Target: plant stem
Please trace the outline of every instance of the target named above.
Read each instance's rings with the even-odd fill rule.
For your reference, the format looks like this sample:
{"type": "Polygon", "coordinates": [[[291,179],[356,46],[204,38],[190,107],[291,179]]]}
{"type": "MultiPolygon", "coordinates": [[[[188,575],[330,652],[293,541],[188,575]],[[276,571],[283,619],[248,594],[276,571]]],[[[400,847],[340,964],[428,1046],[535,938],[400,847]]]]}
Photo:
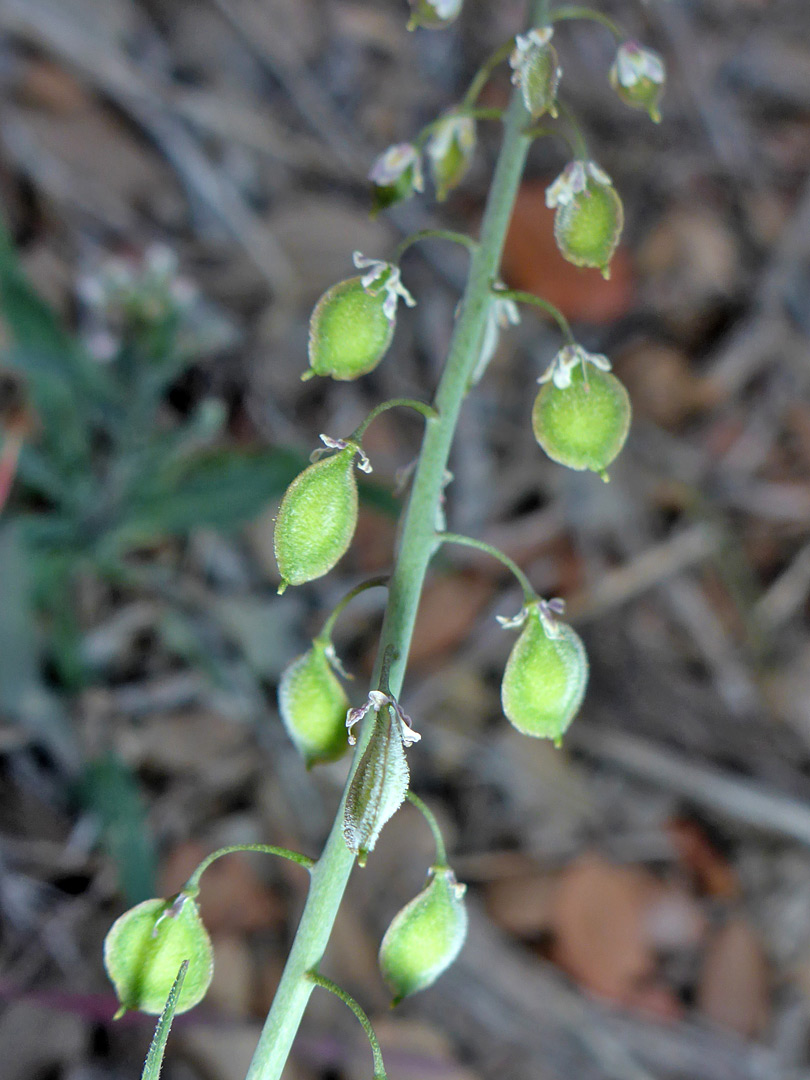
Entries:
{"type": "Polygon", "coordinates": [[[527,577],[514,561],[503,552],[484,541],[458,534],[446,532],[441,532],[436,535],[441,543],[450,543],[477,549],[490,555],[508,568],[520,583],[527,604],[534,602],[538,597],[527,577]]]}
{"type": "Polygon", "coordinates": [[[386,587],[388,583],[388,576],[378,576],[362,582],[348,592],[337,604],[323,625],[321,631],[314,640],[330,644],[334,626],[338,618],[353,599],[365,591],[377,587],[386,587]]]}
{"type": "Polygon", "coordinates": [[[436,861],[434,865],[444,868],[448,867],[446,848],[438,823],[433,813],[422,800],[409,790],[407,800],[422,814],[432,833],[436,849],[436,861]]]}
{"type": "Polygon", "coordinates": [[[308,870],[315,866],[315,861],[309,857],[282,847],[258,844],[248,844],[244,845],[234,845],[215,850],[199,864],[180,892],[194,898],[199,891],[201,876],[214,861],[229,854],[241,852],[254,852],[275,855],[294,862],[308,870]]]}
{"type": "Polygon", "coordinates": [[[596,21],[608,29],[617,41],[625,41],[626,35],[618,24],[600,12],[590,8],[578,6],[564,6],[554,10],[550,17],[550,21],[555,22],[567,20],[585,20],[596,21]]]}
{"type": "Polygon", "coordinates": [[[549,302],[534,294],[519,290],[502,289],[496,286],[493,290],[494,295],[520,303],[532,305],[544,311],[554,319],[567,343],[573,347],[576,343],[570,325],[559,309],[549,302]]]}
{"type": "Polygon", "coordinates": [[[443,239],[466,247],[470,252],[474,252],[478,246],[478,242],[465,234],[449,230],[429,229],[422,229],[404,238],[396,248],[391,257],[391,262],[398,264],[403,255],[412,245],[427,239],[443,239]]]}
{"type": "Polygon", "coordinates": [[[373,408],[366,418],[354,431],[349,437],[349,441],[360,442],[367,429],[374,420],[384,412],[397,407],[407,407],[413,409],[429,420],[436,417],[436,410],[429,405],[416,399],[398,398],[383,402],[373,408]]]}
{"type": "Polygon", "coordinates": [[[369,1041],[372,1053],[374,1065],[374,1080],[387,1080],[387,1076],[384,1066],[380,1045],[371,1023],[367,1015],[356,1000],[333,981],[313,971],[308,973],[307,977],[315,985],[327,990],[340,999],[354,1014],[363,1028],[369,1041]]]}
{"type": "MultiPolygon", "coordinates": [[[[392,575],[373,684],[377,685],[384,654],[391,646],[397,651],[389,675],[392,693],[399,695],[425,573],[438,543],[434,527],[459,412],[475,368],[491,302],[491,286],[498,274],[505,237],[530,143],[524,132],[529,118],[519,93],[514,93],[504,119],[504,137],[482,223],[479,247],[472,257],[470,271],[447,360],[434,402],[439,416],[428,420],[403,526],[396,566],[392,575]]],[[[306,974],[318,967],[326,947],[354,861],[343,837],[343,801],[328,840],[312,872],[310,891],[289,956],[247,1076],[247,1080],[279,1080],[313,986],[306,974]]],[[[372,723],[366,723],[358,741],[353,764],[359,763],[372,731],[372,723]]],[[[532,13],[535,17],[541,5],[533,4],[532,13]]]]}

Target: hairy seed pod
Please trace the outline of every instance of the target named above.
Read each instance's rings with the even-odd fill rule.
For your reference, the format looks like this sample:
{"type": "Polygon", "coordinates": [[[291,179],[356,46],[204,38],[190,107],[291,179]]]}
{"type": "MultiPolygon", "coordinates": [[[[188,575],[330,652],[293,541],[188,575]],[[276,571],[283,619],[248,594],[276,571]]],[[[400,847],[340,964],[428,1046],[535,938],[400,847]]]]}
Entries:
{"type": "Polygon", "coordinates": [[[428,142],[426,149],[438,201],[444,201],[450,192],[460,184],[469,170],[475,152],[476,142],[476,128],[475,121],[469,117],[458,116],[451,113],[442,118],[428,142]]]}
{"type": "Polygon", "coordinates": [[[384,705],[377,714],[373,731],[353,778],[347,795],[344,813],[344,838],[349,849],[356,855],[361,866],[365,865],[368,855],[373,849],[385,824],[401,806],[407,795],[410,777],[400,720],[388,705],[384,705]]]}
{"type": "Polygon", "coordinates": [[[407,28],[411,30],[421,27],[433,29],[442,29],[448,26],[457,18],[461,11],[463,0],[409,0],[411,8],[411,15],[407,28]]]}
{"type": "Polygon", "coordinates": [[[536,604],[530,608],[523,629],[510,654],[502,681],[501,696],[504,713],[512,725],[521,733],[534,737],[552,739],[558,744],[580,707],[584,696],[588,675],[588,664],[584,646],[575,631],[566,624],[542,617],[536,604]]]}
{"type": "Polygon", "coordinates": [[[384,292],[373,294],[363,286],[363,278],[358,276],[337,283],[325,292],[316,305],[310,320],[308,353],[311,373],[344,381],[355,379],[375,369],[387,350],[394,335],[395,320],[388,317],[384,309],[386,297],[384,292]]]}
{"type": "Polygon", "coordinates": [[[624,215],[622,203],[610,179],[599,166],[592,162],[575,161],[571,163],[546,191],[546,204],[555,210],[554,233],[558,248],[565,259],[577,266],[598,268],[605,278],[609,277],[609,263],[618,245],[624,222],[624,215]]]}
{"type": "Polygon", "coordinates": [[[142,902],[119,917],[108,932],[104,944],[104,965],[123,1010],[137,1010],[154,1016],[161,1013],[183,961],[188,960],[189,964],[175,1012],[182,1013],[194,1007],[205,995],[213,975],[213,955],[209,937],[200,917],[197,905],[192,898],[182,895],[172,900],[153,899],[142,902]]]}
{"type": "Polygon", "coordinates": [[[282,674],[278,689],[278,704],[281,717],[287,731],[309,768],[316,764],[331,762],[342,756],[348,747],[345,719],[349,704],[347,696],[331,665],[327,655],[327,645],[316,640],[310,650],[292,662],[282,674]]]}
{"type": "Polygon", "coordinates": [[[609,74],[611,84],[622,101],[630,107],[646,111],[654,123],[660,123],[661,117],[659,106],[663,95],[666,76],[664,63],[660,55],[652,50],[644,48],[634,42],[625,42],[619,49],[609,74]]]}
{"type": "Polygon", "coordinates": [[[532,415],[533,430],[538,443],[550,458],[574,470],[591,470],[605,477],[605,469],[618,455],[627,439],[631,415],[630,399],[622,383],[611,373],[578,363],[570,372],[570,384],[562,389],[552,381],[544,383],[535,400],[532,415]]]}
{"type": "Polygon", "coordinates": [[[452,870],[445,866],[433,866],[426,887],[396,915],[385,933],[379,952],[379,964],[384,979],[394,995],[394,1005],[407,996],[430,986],[456,959],[466,939],[468,920],[463,898],[467,887],[458,883],[452,870]]]}
{"type": "Polygon", "coordinates": [[[282,581],[279,592],[289,584],[296,585],[317,579],[329,572],[346,552],[352,540],[358,516],[358,493],[353,461],[357,447],[352,444],[329,457],[318,461],[306,468],[289,486],[282,500],[276,520],[274,539],[275,554],[282,581]]]}
{"type": "Polygon", "coordinates": [[[558,54],[551,42],[552,28],[535,28],[527,34],[516,38],[516,46],[510,58],[510,65],[513,70],[512,83],[520,87],[526,109],[535,120],[548,113],[553,117],[557,116],[556,98],[561,75],[558,54]]]}

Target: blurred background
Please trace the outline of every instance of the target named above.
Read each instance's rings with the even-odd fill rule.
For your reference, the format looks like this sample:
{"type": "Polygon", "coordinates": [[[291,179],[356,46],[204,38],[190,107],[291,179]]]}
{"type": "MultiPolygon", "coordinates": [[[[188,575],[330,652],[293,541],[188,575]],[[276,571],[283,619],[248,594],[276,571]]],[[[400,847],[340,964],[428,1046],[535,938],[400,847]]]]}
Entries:
{"type": "MultiPolygon", "coordinates": [[[[318,854],[337,803],[347,763],[306,773],[280,726],[274,697],[278,677],[349,586],[390,566],[400,501],[394,479],[419,450],[420,418],[386,413],[365,439],[373,464],[354,547],[330,576],[277,598],[271,522],[281,493],[324,433],[344,436],[384,397],[431,395],[447,346],[467,256],[437,243],[407,253],[402,271],[419,307],[402,313],[389,358],[359,383],[302,382],[310,308],[326,286],[352,274],[351,251],[384,258],[404,233],[436,224],[476,232],[497,146],[498,126],[482,124],[473,173],[441,208],[428,196],[370,222],[365,172],[385,146],[408,138],[458,98],[484,57],[523,25],[522,2],[470,0],[452,31],[405,33],[405,0],[0,0],[0,312],[0,772],[0,1058],[4,1080],[95,1080],[138,1076],[154,1023],[140,1016],[110,1023],[116,1005],[101,964],[101,941],[112,920],[132,902],[177,890],[203,855],[222,844],[268,841],[318,854]]],[[[589,695],[562,751],[518,736],[501,717],[498,685],[513,637],[494,621],[520,607],[520,594],[498,565],[461,549],[437,557],[423,599],[403,701],[424,739],[411,753],[415,789],[440,815],[458,876],[469,884],[471,935],[459,962],[433,988],[390,1013],[374,957],[387,921],[420,888],[433,853],[427,829],[408,806],[388,826],[366,870],[355,874],[323,969],[358,997],[378,1027],[392,1080],[750,1080],[810,1078],[810,254],[810,12],[806,0],[602,0],[597,7],[664,55],[671,75],[658,128],[606,89],[615,43],[595,23],[558,28],[564,91],[625,202],[628,228],[609,283],[556,255],[543,189],[566,162],[556,143],[534,147],[504,257],[507,282],[557,302],[588,349],[609,353],[634,402],[633,433],[607,484],[551,464],[534,443],[529,415],[535,384],[560,342],[531,309],[508,335],[461,417],[447,506],[451,526],[499,545],[525,568],[540,594],[564,596],[593,662],[589,695]]],[[[301,871],[256,855],[220,860],[203,880],[202,911],[215,943],[216,971],[208,999],[174,1026],[165,1074],[168,1080],[242,1080],[295,928],[306,885],[301,871]]],[[[367,1043],[347,1009],[316,992],[287,1071],[288,1080],[361,1080],[371,1072],[367,1043]]],[[[361,596],[341,618],[335,643],[363,699],[380,623],[381,591],[361,596]]],[[[485,105],[503,104],[509,83],[502,70],[486,90],[485,105]]]]}

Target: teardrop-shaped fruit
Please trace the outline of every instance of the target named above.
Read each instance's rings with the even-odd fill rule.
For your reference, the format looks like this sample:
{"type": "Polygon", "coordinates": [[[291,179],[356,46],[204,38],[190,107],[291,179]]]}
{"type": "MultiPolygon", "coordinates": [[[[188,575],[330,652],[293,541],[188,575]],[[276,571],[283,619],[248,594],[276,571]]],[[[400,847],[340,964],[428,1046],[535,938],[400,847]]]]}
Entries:
{"type": "Polygon", "coordinates": [[[625,42],[618,49],[615,61],[610,70],[609,77],[611,84],[623,102],[633,108],[644,110],[656,124],[661,120],[659,105],[664,91],[666,72],[663,60],[657,52],[641,47],[637,42],[625,42]]]}
{"type": "Polygon", "coordinates": [[[567,201],[561,201],[555,210],[554,233],[557,246],[565,259],[575,265],[600,269],[605,277],[609,277],[609,263],[618,245],[623,227],[624,216],[622,203],[612,183],[599,181],[589,171],[584,190],[577,192],[567,201]]]}
{"type": "Polygon", "coordinates": [[[289,584],[298,585],[318,578],[329,572],[345,553],[351,542],[358,516],[358,494],[353,462],[357,447],[351,446],[309,466],[289,486],[282,500],[276,520],[274,539],[275,554],[282,581],[280,592],[289,584]]]}
{"type": "Polygon", "coordinates": [[[394,995],[393,1005],[407,996],[430,986],[456,959],[465,941],[468,923],[463,897],[466,887],[458,883],[452,870],[445,866],[431,867],[430,878],[424,889],[395,916],[384,936],[379,950],[379,964],[384,979],[394,995]]]}
{"type": "Polygon", "coordinates": [[[350,702],[326,655],[326,646],[317,640],[311,649],[291,663],[282,674],[278,689],[279,711],[286,730],[304,759],[308,768],[315,764],[333,761],[340,757],[349,746],[345,721],[350,702]]]}
{"type": "Polygon", "coordinates": [[[558,636],[551,636],[535,604],[530,610],[522,631],[509,656],[501,688],[501,696],[504,713],[512,725],[522,733],[534,737],[551,739],[558,743],[578,711],[584,696],[588,675],[588,662],[583,644],[576,632],[565,623],[556,622],[551,629],[558,636]]]}
{"type": "Polygon", "coordinates": [[[560,389],[552,380],[543,384],[535,400],[532,415],[532,426],[539,445],[552,459],[574,470],[591,470],[601,474],[620,452],[627,438],[631,415],[630,399],[623,385],[616,377],[589,364],[585,373],[579,363],[572,371],[570,385],[560,389]]]}
{"type": "Polygon", "coordinates": [[[308,353],[311,373],[344,381],[355,379],[373,370],[381,360],[390,345],[395,329],[395,316],[390,318],[384,309],[388,294],[383,286],[371,291],[362,285],[362,277],[358,276],[339,282],[326,291],[316,304],[310,320],[308,353]]]}
{"type": "Polygon", "coordinates": [[[561,73],[557,51],[551,43],[552,27],[534,29],[516,38],[515,48],[510,58],[510,65],[513,70],[512,82],[520,87],[525,107],[534,119],[538,119],[547,112],[555,118],[557,114],[556,99],[561,73]]]}
{"type": "Polygon", "coordinates": [[[409,0],[412,11],[411,17],[408,23],[408,29],[412,30],[418,27],[422,27],[434,29],[442,29],[451,24],[459,16],[462,6],[463,0],[409,0]]]}
{"type": "Polygon", "coordinates": [[[108,932],[104,944],[104,964],[123,1010],[139,1010],[147,1014],[160,1015],[182,963],[188,959],[189,964],[175,1012],[182,1013],[194,1007],[205,995],[213,975],[213,955],[210,940],[194,900],[188,896],[169,900],[153,899],[142,902],[119,917],[108,932]]]}

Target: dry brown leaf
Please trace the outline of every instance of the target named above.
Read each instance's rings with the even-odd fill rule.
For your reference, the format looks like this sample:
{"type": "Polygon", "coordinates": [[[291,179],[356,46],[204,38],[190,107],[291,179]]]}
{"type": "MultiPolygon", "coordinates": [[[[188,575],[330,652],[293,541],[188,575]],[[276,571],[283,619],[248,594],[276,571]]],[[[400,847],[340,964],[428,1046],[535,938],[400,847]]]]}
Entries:
{"type": "Polygon", "coordinates": [[[645,914],[651,899],[657,890],[657,883],[651,875],[640,869],[614,865],[598,854],[585,853],[563,872],[552,903],[552,922],[555,938],[552,951],[552,958],[585,988],[618,1002],[628,1003],[640,985],[654,976],[655,958],[645,930],[645,914]]]}
{"type": "MultiPolygon", "coordinates": [[[[279,897],[258,878],[250,859],[241,854],[231,854],[215,861],[204,873],[201,882],[199,902],[203,920],[210,934],[239,934],[280,926],[286,918],[285,906],[279,897]]],[[[167,856],[161,875],[161,895],[169,896],[178,891],[210,850],[194,842],[178,844],[167,856]]],[[[261,857],[255,854],[252,859],[261,857]]]]}
{"type": "Polygon", "coordinates": [[[579,268],[566,261],[558,251],[553,234],[554,212],[545,206],[545,192],[547,185],[545,181],[528,181],[521,185],[506,240],[503,261],[503,275],[510,287],[531,292],[552,302],[570,319],[596,323],[613,322],[627,312],[632,303],[633,293],[632,273],[626,252],[620,248],[611,262],[611,278],[606,281],[599,271],[579,268]]]}
{"type": "Polygon", "coordinates": [[[770,1013],[769,979],[766,959],[760,939],[745,916],[739,915],[731,919],[717,934],[707,949],[697,995],[698,1008],[715,1023],[749,1037],[760,1035],[768,1025],[770,1013]]]}

